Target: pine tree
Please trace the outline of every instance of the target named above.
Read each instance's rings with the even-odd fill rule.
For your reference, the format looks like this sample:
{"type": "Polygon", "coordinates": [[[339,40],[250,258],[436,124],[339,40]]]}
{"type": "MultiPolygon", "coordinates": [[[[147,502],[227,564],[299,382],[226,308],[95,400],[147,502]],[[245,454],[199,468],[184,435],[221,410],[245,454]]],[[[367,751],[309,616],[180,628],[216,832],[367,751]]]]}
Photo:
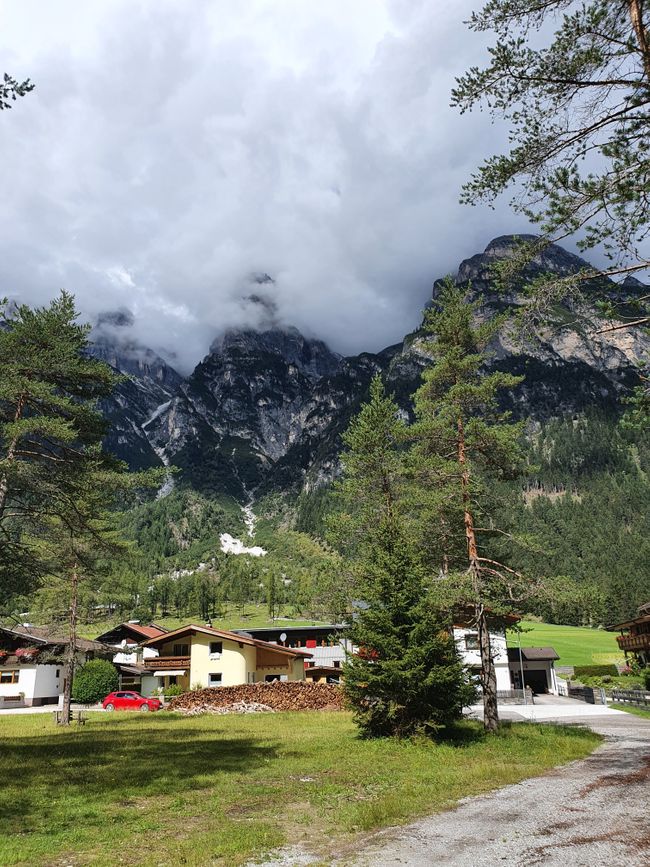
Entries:
{"type": "Polygon", "coordinates": [[[34,309],[24,305],[0,312],[0,523],[0,594],[6,597],[11,592],[29,590],[28,579],[38,580],[45,567],[33,538],[40,536],[42,516],[66,513],[74,501],[76,477],[86,462],[100,459],[106,466],[116,467],[116,462],[108,455],[90,455],[105,434],[106,424],[95,406],[96,399],[109,395],[117,379],[108,366],[87,355],[89,326],[77,324],[73,297],[64,292],[46,307],[34,309]]]}
{"type": "Polygon", "coordinates": [[[485,508],[490,499],[489,480],[510,478],[518,473],[523,458],[520,448],[521,426],[510,422],[509,415],[498,410],[499,391],[517,386],[522,379],[503,372],[485,373],[486,347],[503,322],[499,317],[479,322],[479,303],[468,303],[466,292],[447,278],[433,307],[425,312],[424,330],[426,337],[423,347],[434,363],[424,372],[422,384],[415,395],[416,423],[409,429],[412,521],[417,540],[432,571],[440,576],[439,592],[453,607],[470,607],[478,633],[482,667],[480,679],[483,693],[485,727],[492,732],[498,725],[495,670],[488,628],[509,610],[508,600],[521,580],[519,573],[485,555],[485,542],[499,530],[489,526],[485,508]]]}
{"type": "Polygon", "coordinates": [[[89,326],[78,324],[73,297],[64,292],[47,307],[32,309],[23,304],[5,318],[0,334],[0,366],[4,374],[0,383],[0,586],[4,595],[9,594],[8,577],[21,580],[26,590],[25,565],[32,565],[31,580],[63,581],[63,598],[67,600],[69,629],[63,720],[67,725],[76,655],[78,606],[80,586],[99,572],[109,557],[123,548],[116,530],[116,517],[107,510],[125,502],[127,494],[161,483],[164,470],[128,475],[125,465],[103,451],[100,444],[107,427],[95,403],[110,393],[117,379],[108,366],[87,356],[89,326]]]}
{"type": "MultiPolygon", "coordinates": [[[[530,261],[551,241],[579,234],[577,245],[582,251],[602,247],[613,262],[608,274],[646,270],[650,262],[647,243],[650,178],[649,141],[650,48],[649,11],[643,0],[487,0],[480,11],[471,14],[468,27],[477,32],[494,34],[485,67],[473,66],[457,80],[451,102],[463,112],[483,106],[495,117],[509,121],[509,152],[489,157],[465,186],[462,200],[470,204],[493,199],[516,184],[512,207],[542,227],[541,241],[522,246],[520,262],[530,261]]],[[[576,278],[547,277],[541,281],[536,295],[550,303],[577,282],[591,279],[600,272],[588,269],[576,278]]],[[[631,318],[634,324],[648,321],[647,308],[631,318]]]]}
{"type": "Polygon", "coordinates": [[[343,437],[348,450],[343,455],[344,475],[337,492],[347,510],[336,517],[335,526],[340,545],[350,558],[355,590],[361,603],[350,630],[350,640],[360,650],[344,664],[344,688],[363,736],[407,736],[417,732],[440,729],[458,719],[470,693],[447,620],[431,606],[421,565],[417,561],[402,510],[405,424],[399,419],[397,405],[385,393],[380,377],[374,377],[369,400],[343,437]]]}

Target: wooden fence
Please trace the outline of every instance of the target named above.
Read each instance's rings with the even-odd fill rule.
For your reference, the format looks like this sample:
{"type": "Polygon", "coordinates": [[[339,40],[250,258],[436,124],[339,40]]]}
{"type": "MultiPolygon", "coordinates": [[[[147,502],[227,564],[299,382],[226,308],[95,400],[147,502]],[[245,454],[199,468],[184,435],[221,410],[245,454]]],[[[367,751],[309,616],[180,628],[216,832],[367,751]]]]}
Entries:
{"type": "Polygon", "coordinates": [[[650,709],[650,692],[643,690],[631,690],[613,689],[611,695],[612,701],[616,703],[633,705],[639,707],[644,707],[650,709]]]}

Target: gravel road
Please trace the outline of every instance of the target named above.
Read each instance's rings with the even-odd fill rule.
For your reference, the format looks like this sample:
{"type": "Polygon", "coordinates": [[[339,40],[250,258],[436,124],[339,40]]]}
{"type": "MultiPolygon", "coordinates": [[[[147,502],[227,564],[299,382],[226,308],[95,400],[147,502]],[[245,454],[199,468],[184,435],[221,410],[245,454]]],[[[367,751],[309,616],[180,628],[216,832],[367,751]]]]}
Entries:
{"type": "MultiPolygon", "coordinates": [[[[351,853],[329,863],[344,867],[375,867],[449,865],[456,867],[475,867],[481,865],[568,867],[646,867],[650,862],[650,721],[624,714],[588,718],[588,726],[605,736],[606,742],[587,758],[490,794],[466,799],[454,810],[438,814],[404,827],[382,832],[361,852],[351,853]]],[[[563,718],[562,722],[585,722],[585,718],[563,718]]]]}

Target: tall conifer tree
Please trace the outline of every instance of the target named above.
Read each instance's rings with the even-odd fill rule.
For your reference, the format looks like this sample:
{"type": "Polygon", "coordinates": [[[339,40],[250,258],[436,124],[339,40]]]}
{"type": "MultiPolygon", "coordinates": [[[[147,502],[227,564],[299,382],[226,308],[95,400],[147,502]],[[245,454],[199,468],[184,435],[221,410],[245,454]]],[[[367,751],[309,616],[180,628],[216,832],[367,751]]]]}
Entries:
{"type": "Polygon", "coordinates": [[[433,308],[425,313],[424,331],[427,336],[424,346],[434,363],[423,374],[423,382],[415,395],[416,422],[408,432],[413,443],[409,456],[413,484],[411,505],[416,538],[431,568],[441,577],[440,591],[451,606],[471,608],[479,640],[485,727],[492,732],[498,725],[495,670],[489,628],[508,612],[515,587],[522,579],[517,571],[486,556],[484,542],[496,529],[487,525],[486,507],[490,479],[514,477],[519,471],[523,459],[519,444],[522,426],[510,422],[508,413],[498,411],[499,391],[517,386],[522,379],[503,372],[485,372],[486,347],[502,323],[499,317],[479,322],[479,303],[468,303],[466,292],[447,278],[433,308]]]}
{"type": "Polygon", "coordinates": [[[349,657],[344,667],[344,689],[364,736],[407,735],[448,725],[458,718],[470,695],[448,621],[431,607],[424,570],[418,562],[403,513],[405,424],[400,420],[395,402],[386,395],[379,376],[371,384],[370,399],[345,433],[344,475],[338,489],[345,511],[336,518],[338,541],[351,559],[355,588],[359,602],[349,637],[359,649],[359,654],[349,657]]]}

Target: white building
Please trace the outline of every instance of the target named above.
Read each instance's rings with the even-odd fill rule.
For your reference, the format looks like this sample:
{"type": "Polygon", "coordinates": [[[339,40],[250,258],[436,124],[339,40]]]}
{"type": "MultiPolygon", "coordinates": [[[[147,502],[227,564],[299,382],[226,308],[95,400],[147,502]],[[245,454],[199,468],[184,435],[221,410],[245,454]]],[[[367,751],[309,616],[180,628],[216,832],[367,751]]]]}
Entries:
{"type": "MultiPolygon", "coordinates": [[[[508,691],[512,689],[505,630],[494,629],[490,634],[490,645],[495,667],[497,691],[508,691]]],[[[463,663],[473,674],[478,675],[481,669],[481,662],[477,631],[469,626],[454,625],[454,637],[463,663]]]]}
{"type": "MultiPolygon", "coordinates": [[[[57,703],[64,690],[66,672],[63,661],[68,641],[67,637],[57,636],[43,628],[21,626],[13,628],[0,628],[0,708],[37,706],[57,703]]],[[[107,648],[99,642],[77,639],[77,657],[80,662],[99,656],[107,657],[107,648]]]]}

